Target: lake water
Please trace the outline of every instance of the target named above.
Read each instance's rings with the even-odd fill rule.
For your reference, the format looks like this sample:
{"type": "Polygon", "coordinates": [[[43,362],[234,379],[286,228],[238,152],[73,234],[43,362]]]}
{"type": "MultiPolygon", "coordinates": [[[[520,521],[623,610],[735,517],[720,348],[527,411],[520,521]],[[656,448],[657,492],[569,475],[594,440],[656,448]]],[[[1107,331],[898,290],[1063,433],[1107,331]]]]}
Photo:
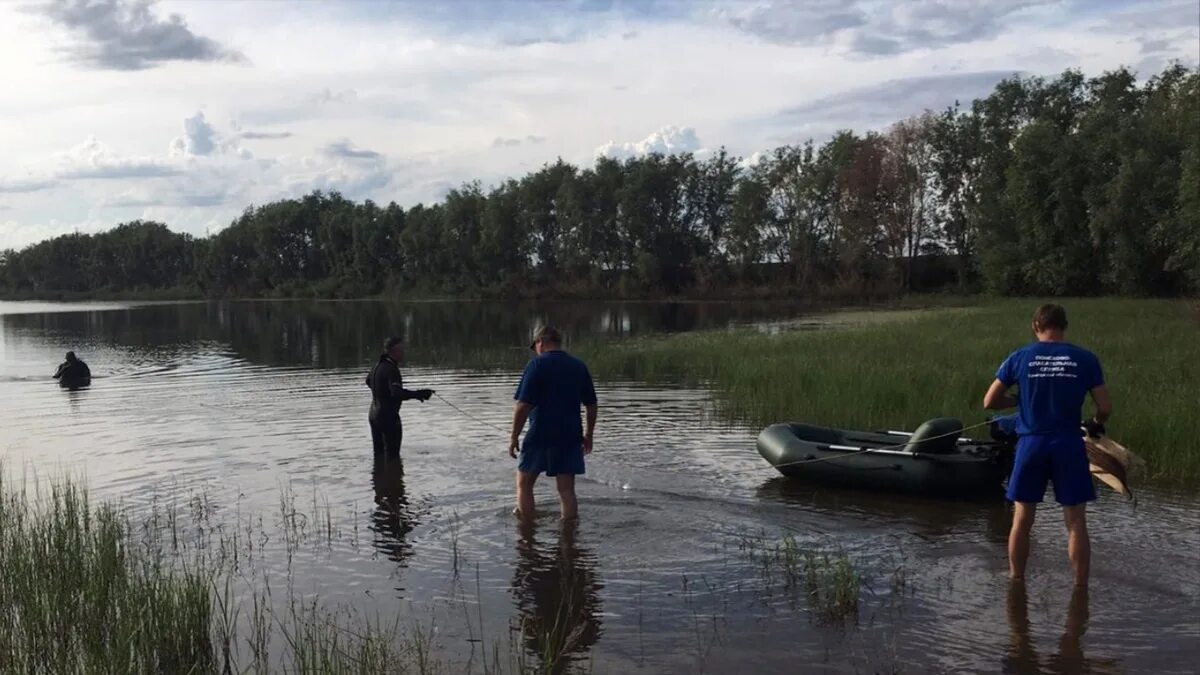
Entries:
{"type": "Polygon", "coordinates": [[[1072,597],[1063,528],[1054,507],[1045,507],[1037,524],[1026,597],[1009,592],[1005,545],[1009,514],[1004,504],[947,502],[816,488],[783,480],[753,450],[757,429],[717,419],[706,390],[600,380],[601,415],[595,453],[579,486],[582,520],[576,529],[560,528],[551,485],[539,485],[540,517],[533,528],[520,528],[510,513],[514,463],[506,454],[506,433],[512,398],[532,326],[550,319],[576,339],[609,339],[656,332],[751,326],[775,330],[805,316],[800,307],[719,303],[506,305],[493,303],[229,302],[137,306],[0,303],[0,447],[6,471],[31,483],[66,474],[85,475],[94,496],[118,499],[138,513],[174,508],[255,539],[254,575],[290,581],[296,594],[373,615],[390,614],[427,629],[448,671],[479,670],[480,651],[503,637],[536,662],[548,624],[566,623],[570,667],[593,672],[1010,672],[1191,673],[1200,655],[1200,523],[1197,494],[1139,485],[1137,506],[1105,490],[1090,511],[1094,553],[1091,594],[1072,597]],[[865,578],[858,617],[845,622],[824,620],[804,597],[745,549],[790,536],[806,550],[848,555],[865,578]],[[396,332],[410,341],[406,386],[433,388],[460,409],[438,400],[405,405],[402,463],[374,461],[366,421],[369,394],[362,382],[383,337],[396,332]],[[89,362],[96,379],[88,390],[62,391],[48,377],[68,348],[89,362]]]}

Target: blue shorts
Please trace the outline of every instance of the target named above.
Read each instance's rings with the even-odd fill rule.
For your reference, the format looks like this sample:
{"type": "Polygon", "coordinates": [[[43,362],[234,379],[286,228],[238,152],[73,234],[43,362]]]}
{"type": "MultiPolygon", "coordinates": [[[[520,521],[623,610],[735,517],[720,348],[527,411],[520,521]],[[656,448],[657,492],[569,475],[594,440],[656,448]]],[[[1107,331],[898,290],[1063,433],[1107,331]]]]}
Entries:
{"type": "Polygon", "coordinates": [[[538,445],[532,446],[528,444],[523,445],[519,455],[518,469],[522,472],[539,474],[544,473],[548,476],[554,476],[558,474],[570,474],[577,475],[585,473],[585,467],[582,443],[565,447],[558,447],[538,445]]]}
{"type": "Polygon", "coordinates": [[[1022,436],[1018,441],[1013,469],[1008,484],[1006,496],[1009,501],[1027,503],[1042,503],[1048,480],[1053,483],[1056,501],[1063,506],[1073,506],[1095,500],[1096,494],[1082,437],[1075,434],[1022,436]]]}

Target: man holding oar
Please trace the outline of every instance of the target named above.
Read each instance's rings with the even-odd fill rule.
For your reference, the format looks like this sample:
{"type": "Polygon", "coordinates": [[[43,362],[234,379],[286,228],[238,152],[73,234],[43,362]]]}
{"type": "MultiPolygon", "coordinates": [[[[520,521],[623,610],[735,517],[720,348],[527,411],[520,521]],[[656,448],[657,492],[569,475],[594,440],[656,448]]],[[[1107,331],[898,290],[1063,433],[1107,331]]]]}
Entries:
{"type": "Polygon", "coordinates": [[[1030,535],[1037,504],[1042,501],[1047,482],[1053,482],[1056,500],[1062,505],[1068,534],[1068,553],[1074,573],[1076,586],[1086,586],[1089,574],[1090,546],[1086,523],[1086,503],[1096,498],[1079,422],[1084,403],[1089,393],[1095,402],[1096,414],[1086,425],[1090,434],[1098,436],[1111,413],[1111,405],[1098,358],[1090,352],[1065,341],[1067,319],[1064,307],[1047,303],[1036,310],[1032,325],[1037,341],[1012,353],[1000,367],[982,403],[988,409],[1005,409],[1019,406],[1017,428],[1019,438],[1013,470],[1008,484],[1007,498],[1014,503],[1014,516],[1008,544],[1011,578],[1016,581],[1023,580],[1030,547],[1030,535]],[[1020,386],[1016,399],[1006,392],[1015,385],[1020,386]]]}
{"type": "Polygon", "coordinates": [[[592,378],[584,362],[564,351],[562,334],[556,328],[545,326],[536,332],[531,348],[537,355],[526,367],[517,391],[509,448],[510,457],[519,459],[517,475],[517,515],[526,520],[534,516],[533,486],[541,473],[555,477],[563,521],[577,518],[577,501],[575,491],[575,476],[585,472],[584,456],[592,451],[594,429],[597,417],[597,400],[592,378]],[[580,406],[586,409],[587,425],[585,434],[581,425],[580,406]],[[528,419],[531,428],[521,444],[520,435],[528,419]]]}

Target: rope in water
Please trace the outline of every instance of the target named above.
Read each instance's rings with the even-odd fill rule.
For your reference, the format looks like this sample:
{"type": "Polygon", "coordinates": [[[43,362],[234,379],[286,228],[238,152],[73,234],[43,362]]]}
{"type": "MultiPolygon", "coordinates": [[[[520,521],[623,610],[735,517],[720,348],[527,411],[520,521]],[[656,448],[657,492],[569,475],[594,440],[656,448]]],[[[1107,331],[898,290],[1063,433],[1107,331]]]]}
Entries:
{"type": "MultiPolygon", "coordinates": [[[[919,444],[952,436],[958,436],[967,431],[983,427],[992,424],[990,420],[961,428],[952,432],[917,440],[909,440],[902,443],[874,448],[862,448],[836,455],[824,457],[816,457],[773,465],[776,469],[791,466],[843,459],[849,456],[904,448],[910,445],[919,444]]],[[[448,405],[460,414],[467,418],[492,428],[502,433],[507,434],[509,430],[475,416],[462,409],[434,391],[434,396],[448,405]]]]}
{"type": "Polygon", "coordinates": [[[459,407],[436,392],[432,394],[460,414],[467,418],[496,430],[503,434],[507,435],[510,431],[493,423],[475,416],[459,407]]]}

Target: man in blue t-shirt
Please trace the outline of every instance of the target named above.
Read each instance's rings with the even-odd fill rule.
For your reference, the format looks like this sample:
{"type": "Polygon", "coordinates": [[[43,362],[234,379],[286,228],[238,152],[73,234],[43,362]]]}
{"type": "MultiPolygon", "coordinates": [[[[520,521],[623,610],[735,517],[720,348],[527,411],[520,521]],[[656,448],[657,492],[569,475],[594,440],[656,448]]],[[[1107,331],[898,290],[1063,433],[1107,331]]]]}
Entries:
{"type": "Polygon", "coordinates": [[[1065,310],[1059,305],[1045,304],[1034,313],[1033,328],[1037,341],[1012,353],[998,369],[995,379],[984,398],[984,407],[990,409],[1019,407],[1016,430],[1019,437],[1013,469],[1008,485],[1007,498],[1014,503],[1014,515],[1008,543],[1011,578],[1017,581],[1023,580],[1030,547],[1030,534],[1037,504],[1041,502],[1048,482],[1053,482],[1056,499],[1063,507],[1068,536],[1068,552],[1077,586],[1087,586],[1091,550],[1086,523],[1086,503],[1096,498],[1080,427],[1082,408],[1089,393],[1095,402],[1096,415],[1083,425],[1091,435],[1103,435],[1105,423],[1111,414],[1111,405],[1097,356],[1064,340],[1067,323],[1065,310]],[[1020,387],[1016,399],[1006,392],[1015,385],[1020,387]]]}
{"type": "Polygon", "coordinates": [[[594,429],[597,417],[597,400],[592,378],[585,364],[562,349],[563,337],[557,329],[547,326],[538,330],[531,347],[537,355],[526,367],[517,391],[509,450],[510,457],[519,458],[517,477],[517,514],[523,518],[532,518],[534,513],[533,487],[540,473],[555,477],[561,506],[561,519],[570,520],[577,518],[577,503],[575,491],[575,476],[585,472],[584,456],[592,451],[594,429]],[[582,431],[580,407],[586,408],[587,430],[582,431]],[[528,418],[530,427],[522,445],[519,437],[528,418]]]}

